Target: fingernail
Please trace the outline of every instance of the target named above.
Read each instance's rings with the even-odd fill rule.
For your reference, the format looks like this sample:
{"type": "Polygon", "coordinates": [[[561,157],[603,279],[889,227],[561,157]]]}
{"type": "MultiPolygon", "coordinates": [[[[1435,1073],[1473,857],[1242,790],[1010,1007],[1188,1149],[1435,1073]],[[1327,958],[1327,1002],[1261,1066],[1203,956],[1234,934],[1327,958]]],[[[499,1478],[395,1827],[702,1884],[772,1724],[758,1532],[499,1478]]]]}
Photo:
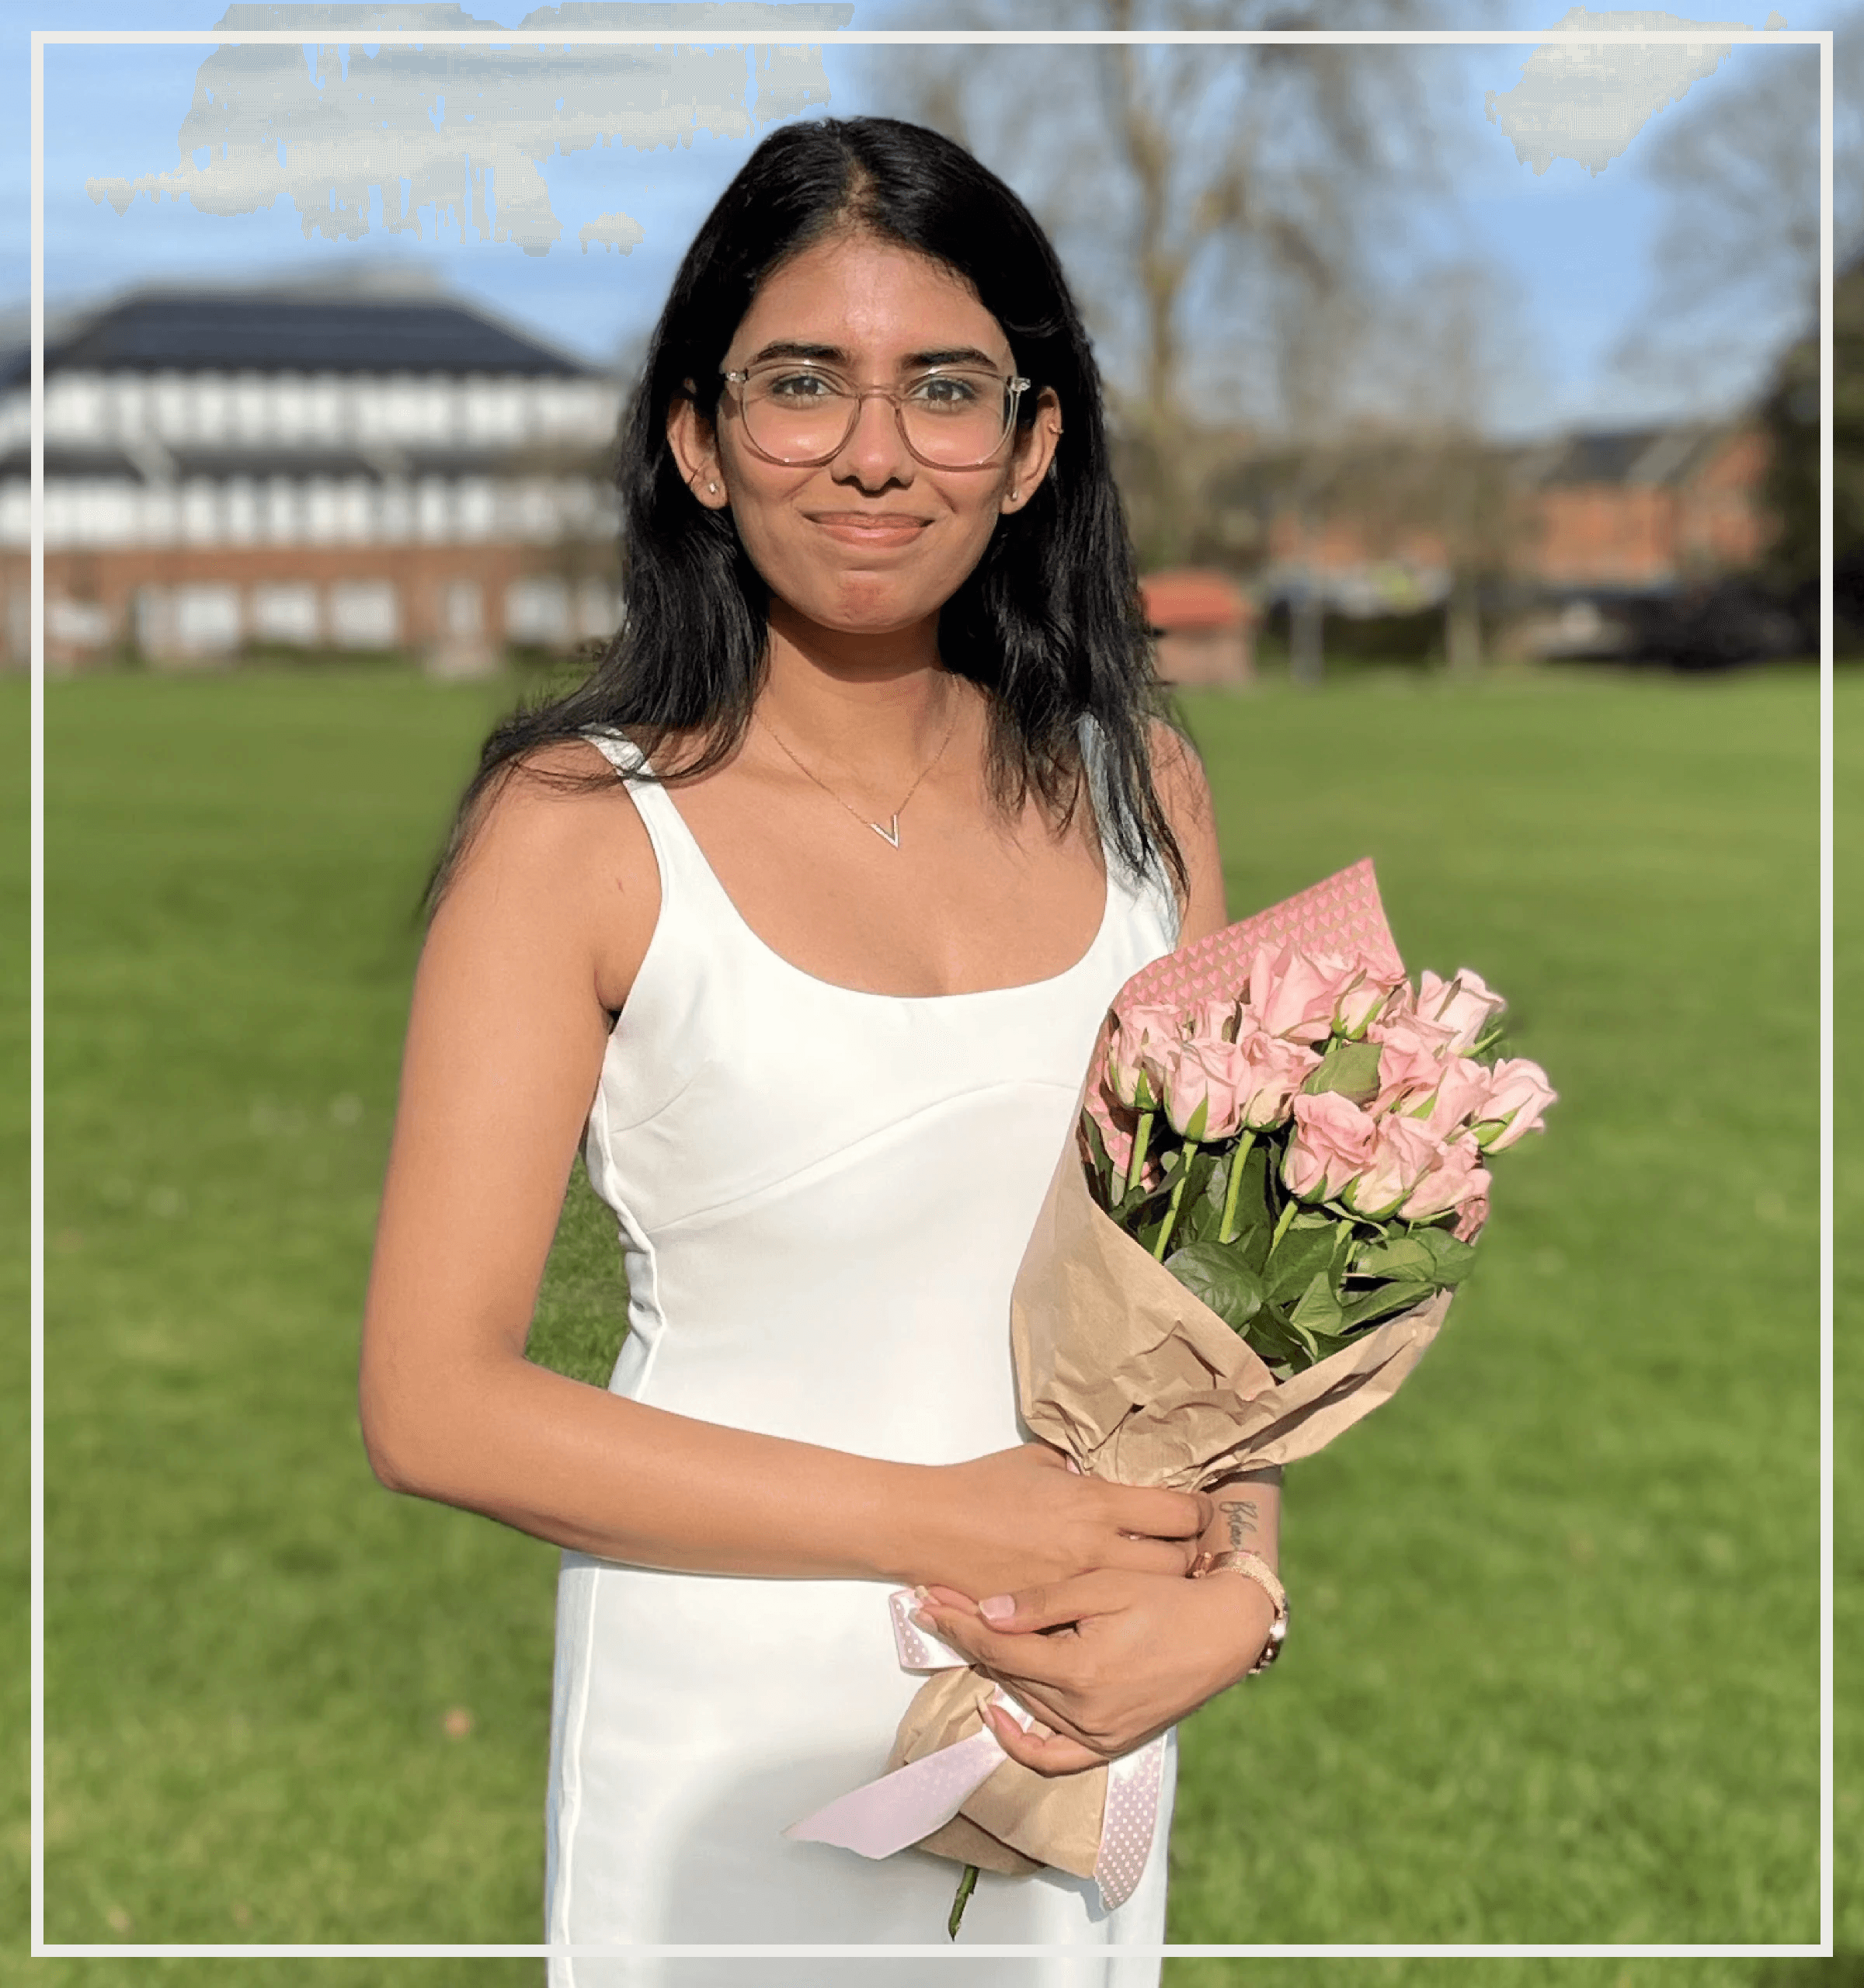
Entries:
{"type": "Polygon", "coordinates": [[[984,1598],[978,1604],[979,1612],[988,1620],[997,1622],[1008,1618],[1015,1614],[1015,1603],[1013,1597],[1004,1594],[984,1598]]]}

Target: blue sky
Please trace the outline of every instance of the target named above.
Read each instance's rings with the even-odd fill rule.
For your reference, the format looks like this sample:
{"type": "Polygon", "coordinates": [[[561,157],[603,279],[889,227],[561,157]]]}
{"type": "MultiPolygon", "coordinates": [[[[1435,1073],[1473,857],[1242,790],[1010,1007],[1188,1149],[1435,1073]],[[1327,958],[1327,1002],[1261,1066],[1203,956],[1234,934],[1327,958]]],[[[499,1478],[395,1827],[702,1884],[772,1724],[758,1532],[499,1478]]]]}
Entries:
{"type": "MultiPolygon", "coordinates": [[[[424,238],[384,231],[378,202],[360,240],[309,238],[288,199],[246,214],[203,214],[187,200],[137,196],[123,214],[85,193],[86,179],[136,177],[177,169],[179,134],[209,50],[116,47],[50,49],[47,57],[47,290],[54,302],[99,296],[135,280],[308,274],[393,256],[419,260],[459,290],[589,359],[605,360],[652,321],[685,240],[760,132],[716,134],[701,130],[650,148],[601,143],[541,162],[542,182],[565,233],[544,254],[482,238],[473,226],[424,224],[424,238]],[[638,221],[643,237],[628,254],[577,243],[579,228],[615,212],[638,221]]],[[[1483,92],[1515,85],[1528,50],[1503,46],[1434,57],[1433,86],[1458,137],[1459,224],[1516,280],[1532,360],[1504,414],[1508,428],[1521,433],[1576,423],[1630,423],[1686,410],[1626,377],[1613,356],[1645,308],[1665,204],[1641,166],[1657,120],[1598,175],[1564,158],[1537,176],[1483,112],[1483,92]]],[[[29,36],[31,28],[207,29],[221,19],[225,0],[0,0],[0,102],[9,105],[0,213],[0,308],[25,301],[29,285],[29,36]]],[[[1565,5],[1487,0],[1461,17],[1471,26],[1539,28],[1557,20],[1565,5]]],[[[831,47],[821,57],[832,109],[862,109],[860,57],[831,47]]],[[[1708,371],[1709,398],[1726,400],[1754,377],[1765,352],[1730,346],[1708,371]]],[[[1741,64],[1775,59],[1772,50],[1748,47],[1692,87],[1692,111],[1738,82],[1741,64]]],[[[909,19],[903,0],[854,0],[852,27],[888,27],[909,19]]],[[[467,12],[509,26],[523,18],[528,6],[478,0],[467,12]]],[[[1725,3],[1700,17],[1729,19],[1725,3]]]]}

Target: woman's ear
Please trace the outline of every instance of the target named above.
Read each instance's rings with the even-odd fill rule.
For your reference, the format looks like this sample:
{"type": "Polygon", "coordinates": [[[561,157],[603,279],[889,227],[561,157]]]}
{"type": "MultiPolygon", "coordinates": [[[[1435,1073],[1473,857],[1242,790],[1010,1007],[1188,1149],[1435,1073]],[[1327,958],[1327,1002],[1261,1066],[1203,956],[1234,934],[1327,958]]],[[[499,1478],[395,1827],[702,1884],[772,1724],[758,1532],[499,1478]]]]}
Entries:
{"type": "Polygon", "coordinates": [[[683,394],[671,401],[667,419],[668,441],[683,478],[697,500],[708,509],[721,509],[729,507],[729,498],[718,461],[716,433],[712,424],[702,416],[691,398],[683,394]]]}
{"type": "Polygon", "coordinates": [[[1059,401],[1052,388],[1044,388],[1038,396],[1035,419],[1028,429],[1017,429],[1009,464],[1009,485],[999,506],[1005,515],[1021,509],[1028,504],[1048,473],[1059,443],[1062,427],[1059,401]]]}

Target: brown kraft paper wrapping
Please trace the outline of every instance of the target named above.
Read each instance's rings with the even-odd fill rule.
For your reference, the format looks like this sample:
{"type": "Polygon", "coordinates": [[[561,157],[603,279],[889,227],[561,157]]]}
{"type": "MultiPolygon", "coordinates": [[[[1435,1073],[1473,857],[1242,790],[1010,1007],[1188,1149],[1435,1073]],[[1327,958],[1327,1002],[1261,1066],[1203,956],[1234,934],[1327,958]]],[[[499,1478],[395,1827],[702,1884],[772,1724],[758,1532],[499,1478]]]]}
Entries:
{"type": "MultiPolygon", "coordinates": [[[[1281,1382],[1244,1340],[1095,1205],[1073,1136],[1056,1168],[1012,1291],[1010,1323],[1021,1415],[1030,1433],[1069,1455],[1084,1474],[1130,1485],[1202,1490],[1243,1469],[1282,1465],[1314,1453],[1395,1393],[1441,1329],[1452,1295],[1448,1291],[1357,1336],[1347,1348],[1281,1382]]],[[[1088,1878],[1097,1863],[1107,1778],[1104,1767],[1052,1778],[1006,1760],[948,1824],[916,1846],[956,1861],[1019,1874],[1045,1865],[1088,1878]]],[[[969,1669],[942,1671],[920,1688],[902,1719],[886,1767],[889,1772],[979,1731],[993,1683],[969,1669]]]]}

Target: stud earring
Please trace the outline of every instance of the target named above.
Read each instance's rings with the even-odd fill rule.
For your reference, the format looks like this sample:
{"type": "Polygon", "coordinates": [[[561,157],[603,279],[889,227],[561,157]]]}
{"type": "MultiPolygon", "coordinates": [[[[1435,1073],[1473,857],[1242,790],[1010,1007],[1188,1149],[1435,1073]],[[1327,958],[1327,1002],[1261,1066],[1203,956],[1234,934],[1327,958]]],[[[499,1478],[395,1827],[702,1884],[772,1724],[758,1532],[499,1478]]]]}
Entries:
{"type": "Polygon", "coordinates": [[[719,487],[716,481],[708,481],[708,491],[712,494],[717,494],[719,487]]]}
{"type": "Polygon", "coordinates": [[[1013,488],[1010,493],[1010,502],[1014,502],[1020,501],[1020,489],[1013,488]]]}

